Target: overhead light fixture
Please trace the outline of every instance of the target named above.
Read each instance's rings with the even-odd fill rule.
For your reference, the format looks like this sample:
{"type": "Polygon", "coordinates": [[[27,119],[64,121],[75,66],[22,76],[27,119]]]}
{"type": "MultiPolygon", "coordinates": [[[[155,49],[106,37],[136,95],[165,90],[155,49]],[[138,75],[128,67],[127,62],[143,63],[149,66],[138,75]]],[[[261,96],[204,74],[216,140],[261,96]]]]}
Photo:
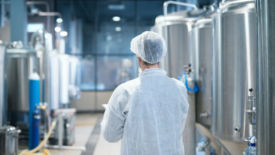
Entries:
{"type": "Polygon", "coordinates": [[[119,32],[120,30],[121,32],[121,27],[116,27],[115,30],[119,32]]]}
{"type": "Polygon", "coordinates": [[[108,8],[111,10],[124,10],[125,8],[126,7],[122,4],[111,4],[107,6],[109,7],[108,8]]]}
{"type": "Polygon", "coordinates": [[[118,16],[115,16],[111,19],[116,22],[117,22],[121,20],[122,19],[118,16]]]}
{"type": "Polygon", "coordinates": [[[69,34],[65,31],[61,31],[60,34],[60,36],[64,37],[68,35],[69,34]]]}
{"type": "Polygon", "coordinates": [[[62,23],[63,21],[63,19],[61,18],[57,18],[56,21],[58,23],[62,23]]]}
{"type": "Polygon", "coordinates": [[[61,28],[57,26],[56,28],[55,26],[55,32],[60,32],[61,30],[61,28]]]}

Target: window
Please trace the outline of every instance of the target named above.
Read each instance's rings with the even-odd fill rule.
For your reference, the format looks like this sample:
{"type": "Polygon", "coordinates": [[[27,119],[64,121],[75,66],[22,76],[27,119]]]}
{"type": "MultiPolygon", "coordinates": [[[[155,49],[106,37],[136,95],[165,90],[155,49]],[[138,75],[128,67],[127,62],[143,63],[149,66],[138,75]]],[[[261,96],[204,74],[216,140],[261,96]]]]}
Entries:
{"type": "Polygon", "coordinates": [[[154,24],[156,16],[164,14],[162,8],[164,1],[162,0],[146,1],[133,0],[125,1],[116,1],[98,0],[88,1],[84,0],[72,1],[57,0],[57,11],[62,13],[64,26],[61,28],[68,32],[68,36],[66,38],[66,53],[76,55],[81,57],[81,90],[86,91],[104,91],[113,90],[120,84],[135,78],[138,76],[138,72],[139,66],[135,54],[130,51],[130,41],[137,35],[145,31],[149,31],[154,24]]]}

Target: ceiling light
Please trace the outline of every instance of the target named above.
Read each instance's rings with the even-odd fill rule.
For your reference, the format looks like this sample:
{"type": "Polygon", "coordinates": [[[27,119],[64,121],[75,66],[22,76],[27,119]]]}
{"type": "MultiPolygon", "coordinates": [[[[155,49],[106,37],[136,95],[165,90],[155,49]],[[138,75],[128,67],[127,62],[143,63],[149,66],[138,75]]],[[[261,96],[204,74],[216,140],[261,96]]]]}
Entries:
{"type": "Polygon", "coordinates": [[[61,30],[61,28],[59,27],[55,27],[55,32],[60,32],[61,30]]]}
{"type": "Polygon", "coordinates": [[[64,37],[68,35],[69,34],[65,31],[61,31],[60,34],[60,36],[64,37]]]}
{"type": "Polygon", "coordinates": [[[119,32],[120,30],[121,32],[121,27],[116,27],[115,30],[119,32]]]}
{"type": "Polygon", "coordinates": [[[111,4],[107,7],[111,10],[124,10],[125,8],[126,7],[122,4],[111,4]]]}
{"type": "Polygon", "coordinates": [[[115,16],[112,18],[114,22],[115,20],[116,22],[120,21],[120,17],[119,16],[115,16]]]}
{"type": "Polygon", "coordinates": [[[58,23],[62,23],[63,21],[63,19],[61,18],[57,18],[56,21],[58,23]]]}

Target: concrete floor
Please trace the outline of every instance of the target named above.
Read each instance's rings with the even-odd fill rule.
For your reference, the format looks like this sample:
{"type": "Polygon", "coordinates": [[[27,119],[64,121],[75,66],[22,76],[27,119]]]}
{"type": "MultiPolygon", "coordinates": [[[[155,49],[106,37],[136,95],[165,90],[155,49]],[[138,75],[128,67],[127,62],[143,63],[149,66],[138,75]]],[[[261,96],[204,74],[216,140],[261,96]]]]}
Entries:
{"type": "MultiPolygon", "coordinates": [[[[86,147],[86,151],[74,150],[57,150],[51,149],[50,151],[51,155],[120,155],[121,141],[120,141],[116,143],[110,143],[106,141],[103,137],[102,133],[100,131],[100,123],[102,119],[103,115],[104,114],[78,114],[77,116],[76,127],[75,144],[72,146],[84,146],[86,147]]],[[[199,152],[198,149],[196,155],[202,155],[206,154],[203,152],[199,152]]]]}
{"type": "MultiPolygon", "coordinates": [[[[77,115],[76,128],[76,140],[74,145],[72,146],[83,146],[90,147],[89,145],[86,145],[89,140],[90,137],[94,128],[95,128],[96,124],[101,122],[100,118],[102,118],[103,114],[79,114],[77,115]]],[[[91,146],[91,147],[95,147],[93,152],[85,152],[87,153],[77,150],[50,150],[51,154],[54,155],[82,155],[86,154],[95,155],[120,155],[120,148],[121,144],[120,142],[116,143],[108,143],[103,137],[101,133],[99,133],[98,138],[94,144],[96,146],[91,146]]],[[[89,147],[85,149],[89,150],[89,147]]]]}
{"type": "MultiPolygon", "coordinates": [[[[79,114],[77,115],[76,126],[75,130],[76,128],[75,142],[73,146],[86,146],[86,144],[89,138],[89,136],[94,128],[98,119],[98,117],[102,114],[93,114],[95,115],[89,114],[79,114]]],[[[52,155],[65,155],[63,154],[70,155],[81,155],[82,153],[82,151],[78,150],[55,150],[51,149],[50,151],[52,155]]]]}

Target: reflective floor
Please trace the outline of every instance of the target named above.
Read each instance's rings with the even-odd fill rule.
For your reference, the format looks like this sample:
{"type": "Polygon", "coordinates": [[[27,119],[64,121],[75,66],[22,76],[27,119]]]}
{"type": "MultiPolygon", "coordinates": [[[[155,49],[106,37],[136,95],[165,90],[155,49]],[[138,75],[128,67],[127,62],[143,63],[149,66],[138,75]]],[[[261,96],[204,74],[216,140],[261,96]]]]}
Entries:
{"type": "MultiPolygon", "coordinates": [[[[99,113],[101,114],[79,114],[77,115],[76,128],[75,142],[73,146],[79,146],[83,147],[84,146],[86,147],[86,151],[76,150],[57,150],[51,149],[50,151],[51,155],[104,155],[120,155],[121,141],[120,141],[116,143],[109,143],[104,139],[102,134],[100,131],[100,124],[102,120],[103,114],[104,113],[99,113]]],[[[202,150],[200,153],[197,149],[196,155],[205,155],[205,154],[202,150]]],[[[24,150],[27,146],[23,147],[21,147],[20,150],[24,150]]]]}
{"type": "Polygon", "coordinates": [[[83,152],[78,150],[50,150],[52,155],[65,155],[63,154],[70,155],[119,155],[120,153],[120,148],[121,144],[120,142],[114,143],[109,143],[105,140],[100,132],[100,125],[103,115],[104,114],[78,114],[77,116],[76,129],[76,140],[74,146],[86,146],[86,151],[83,152]]]}

